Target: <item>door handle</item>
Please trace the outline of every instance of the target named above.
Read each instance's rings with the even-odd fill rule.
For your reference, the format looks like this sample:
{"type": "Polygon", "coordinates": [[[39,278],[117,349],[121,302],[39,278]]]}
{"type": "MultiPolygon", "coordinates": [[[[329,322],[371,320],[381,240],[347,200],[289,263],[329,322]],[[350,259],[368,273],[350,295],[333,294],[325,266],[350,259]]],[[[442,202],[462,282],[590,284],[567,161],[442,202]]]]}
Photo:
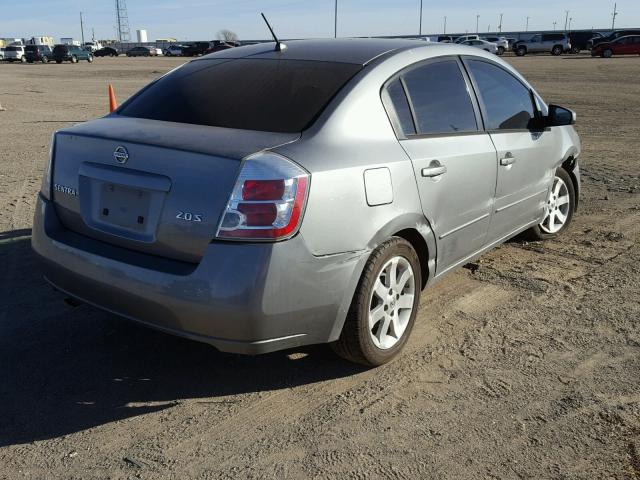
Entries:
{"type": "Polygon", "coordinates": [[[503,166],[509,166],[515,163],[516,159],[512,154],[511,152],[507,152],[503,158],[500,158],[500,165],[503,166]]]}
{"type": "Polygon", "coordinates": [[[438,160],[433,160],[435,161],[430,162],[429,167],[422,168],[421,173],[422,177],[436,177],[442,175],[447,172],[447,167],[441,164],[438,160]]]}

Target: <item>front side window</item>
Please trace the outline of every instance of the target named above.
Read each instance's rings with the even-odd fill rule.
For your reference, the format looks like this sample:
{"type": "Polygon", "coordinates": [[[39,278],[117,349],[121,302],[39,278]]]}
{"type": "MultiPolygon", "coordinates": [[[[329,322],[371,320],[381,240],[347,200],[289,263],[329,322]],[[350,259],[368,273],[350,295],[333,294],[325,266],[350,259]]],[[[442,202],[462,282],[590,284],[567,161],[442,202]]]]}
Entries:
{"type": "Polygon", "coordinates": [[[414,113],[417,134],[442,134],[473,131],[478,129],[475,113],[463,75],[456,60],[446,60],[435,63],[427,64],[410,70],[402,75],[414,113]]]}
{"type": "Polygon", "coordinates": [[[480,96],[484,106],[485,126],[487,130],[522,129],[527,129],[535,115],[530,91],[517,79],[502,68],[483,61],[469,60],[468,64],[469,70],[474,78],[480,96]]]}

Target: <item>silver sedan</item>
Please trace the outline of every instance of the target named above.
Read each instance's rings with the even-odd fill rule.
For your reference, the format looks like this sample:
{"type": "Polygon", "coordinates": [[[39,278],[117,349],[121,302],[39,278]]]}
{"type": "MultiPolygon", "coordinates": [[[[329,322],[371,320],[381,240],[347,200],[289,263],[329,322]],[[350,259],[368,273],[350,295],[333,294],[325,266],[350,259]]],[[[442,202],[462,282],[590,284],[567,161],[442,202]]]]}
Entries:
{"type": "Polygon", "coordinates": [[[378,39],[338,39],[269,43],[229,49],[193,60],[154,81],[107,116],[56,132],[53,139],[50,160],[38,197],[32,237],[33,248],[42,259],[45,278],[66,295],[160,330],[208,343],[223,351],[254,354],[318,343],[330,343],[342,357],[368,365],[381,365],[396,356],[406,343],[416,318],[422,291],[447,274],[522,231],[537,239],[553,238],[567,229],[578,202],[580,141],[573,127],[574,112],[545,102],[512,66],[482,49],[461,45],[378,39]]]}
{"type": "Polygon", "coordinates": [[[494,54],[498,54],[498,45],[495,43],[486,41],[486,40],[477,39],[475,40],[469,40],[461,43],[464,45],[470,46],[481,49],[494,54]]]}

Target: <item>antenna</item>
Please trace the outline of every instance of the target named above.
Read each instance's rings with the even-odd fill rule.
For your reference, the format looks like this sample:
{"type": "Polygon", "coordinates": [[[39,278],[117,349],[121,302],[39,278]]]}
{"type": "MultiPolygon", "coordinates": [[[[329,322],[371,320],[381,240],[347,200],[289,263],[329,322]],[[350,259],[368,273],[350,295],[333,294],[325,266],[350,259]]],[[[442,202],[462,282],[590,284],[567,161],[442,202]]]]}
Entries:
{"type": "Polygon", "coordinates": [[[287,46],[279,41],[267,19],[264,14],[265,13],[261,13],[261,15],[265,22],[275,42],[276,42],[275,51],[282,51],[287,48],[287,46]]]}
{"type": "Polygon", "coordinates": [[[115,0],[118,39],[120,43],[125,43],[130,41],[130,32],[126,4],[126,0],[115,0]]]}

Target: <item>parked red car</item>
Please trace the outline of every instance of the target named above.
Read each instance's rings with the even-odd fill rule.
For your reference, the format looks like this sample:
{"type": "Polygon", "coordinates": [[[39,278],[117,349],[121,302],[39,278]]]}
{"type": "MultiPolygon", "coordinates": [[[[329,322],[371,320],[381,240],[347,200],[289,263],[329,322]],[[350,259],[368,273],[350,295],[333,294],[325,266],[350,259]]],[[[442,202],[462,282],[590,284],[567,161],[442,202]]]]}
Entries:
{"type": "Polygon", "coordinates": [[[623,55],[640,54],[640,35],[633,35],[631,36],[624,36],[610,42],[605,42],[598,44],[592,49],[591,54],[593,56],[600,56],[605,58],[609,58],[614,55],[623,55]]]}

